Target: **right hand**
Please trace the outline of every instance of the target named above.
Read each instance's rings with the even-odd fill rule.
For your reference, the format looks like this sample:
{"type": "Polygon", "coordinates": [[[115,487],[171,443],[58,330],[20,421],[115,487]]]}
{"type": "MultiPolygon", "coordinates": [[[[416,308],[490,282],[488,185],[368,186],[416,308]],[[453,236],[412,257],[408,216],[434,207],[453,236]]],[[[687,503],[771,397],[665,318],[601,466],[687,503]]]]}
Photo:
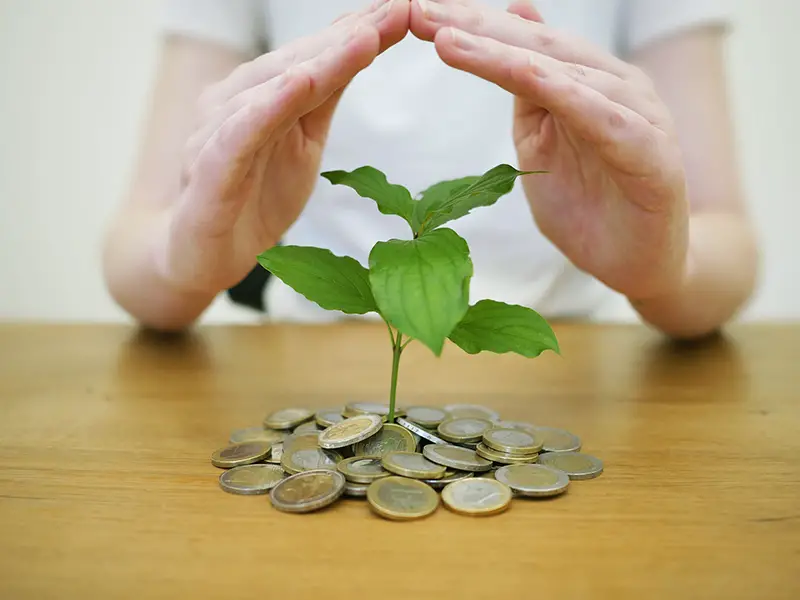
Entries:
{"type": "Polygon", "coordinates": [[[324,145],[338,100],[349,82],[381,53],[401,40],[408,33],[409,3],[405,0],[377,0],[370,8],[344,16],[319,33],[295,41],[238,67],[224,80],[207,89],[199,102],[200,126],[186,143],[179,198],[167,215],[156,241],[156,264],[161,275],[175,287],[188,292],[217,293],[236,284],[254,267],[257,254],[276,244],[301,213],[317,181],[324,145]]]}

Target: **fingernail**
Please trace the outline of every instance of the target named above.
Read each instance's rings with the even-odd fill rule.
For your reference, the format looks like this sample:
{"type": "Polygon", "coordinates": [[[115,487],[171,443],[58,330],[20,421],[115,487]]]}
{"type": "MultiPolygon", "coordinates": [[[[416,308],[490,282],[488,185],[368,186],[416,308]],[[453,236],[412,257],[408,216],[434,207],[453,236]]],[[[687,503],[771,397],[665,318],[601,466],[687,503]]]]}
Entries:
{"type": "Polygon", "coordinates": [[[437,3],[429,2],[425,2],[425,7],[423,10],[423,14],[427,19],[435,21],[444,21],[447,17],[447,8],[437,3]]]}
{"type": "Polygon", "coordinates": [[[459,48],[463,50],[472,50],[476,45],[475,38],[471,35],[451,27],[450,32],[453,43],[459,48]]]}
{"type": "Polygon", "coordinates": [[[427,17],[428,11],[428,5],[427,0],[416,0],[417,3],[423,15],[423,16],[427,17]]]}
{"type": "Polygon", "coordinates": [[[391,12],[393,4],[391,0],[385,3],[382,7],[375,12],[373,16],[373,19],[376,24],[382,22],[391,12]]]}

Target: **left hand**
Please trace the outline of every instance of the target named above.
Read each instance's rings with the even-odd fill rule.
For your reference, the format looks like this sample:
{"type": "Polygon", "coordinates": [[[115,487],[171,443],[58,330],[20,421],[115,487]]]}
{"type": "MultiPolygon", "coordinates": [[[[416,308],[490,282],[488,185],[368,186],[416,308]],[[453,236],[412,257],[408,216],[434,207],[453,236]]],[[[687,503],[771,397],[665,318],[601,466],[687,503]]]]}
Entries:
{"type": "Polygon", "coordinates": [[[437,52],[445,63],[496,84],[515,95],[513,134],[521,170],[545,170],[549,173],[521,178],[534,217],[540,230],[574,264],[635,302],[671,293],[681,285],[686,272],[688,237],[688,205],[682,157],[669,111],[658,97],[650,80],[641,70],[580,39],[547,26],[529,3],[517,1],[505,12],[468,0],[413,0],[411,11],[411,30],[417,37],[435,42],[437,52]]]}

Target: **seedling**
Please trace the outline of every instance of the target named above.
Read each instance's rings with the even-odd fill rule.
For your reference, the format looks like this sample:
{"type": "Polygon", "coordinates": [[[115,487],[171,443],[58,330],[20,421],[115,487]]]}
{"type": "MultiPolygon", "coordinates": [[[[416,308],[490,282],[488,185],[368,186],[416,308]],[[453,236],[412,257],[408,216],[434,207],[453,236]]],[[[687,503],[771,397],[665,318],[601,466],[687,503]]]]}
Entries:
{"type": "Polygon", "coordinates": [[[332,184],[349,186],[361,196],[375,201],[378,209],[384,215],[402,217],[410,227],[410,239],[393,239],[376,243],[369,254],[368,269],[352,257],[334,255],[330,250],[307,246],[275,246],[258,255],[259,264],[296,291],[325,309],[346,314],[377,313],[387,325],[391,339],[392,359],[388,422],[393,422],[400,359],[403,351],[411,341],[418,340],[439,357],[447,339],[470,355],[481,352],[514,353],[533,359],[546,350],[561,354],[554,332],[543,317],[530,308],[484,299],[470,306],[469,292],[473,269],[468,243],[445,224],[466,215],[476,208],[492,205],[512,190],[518,177],[542,172],[538,171],[521,171],[502,163],[482,175],[439,182],[420,193],[415,199],[404,186],[389,183],[385,175],[373,167],[365,166],[352,171],[329,171],[321,174],[332,184]]]}

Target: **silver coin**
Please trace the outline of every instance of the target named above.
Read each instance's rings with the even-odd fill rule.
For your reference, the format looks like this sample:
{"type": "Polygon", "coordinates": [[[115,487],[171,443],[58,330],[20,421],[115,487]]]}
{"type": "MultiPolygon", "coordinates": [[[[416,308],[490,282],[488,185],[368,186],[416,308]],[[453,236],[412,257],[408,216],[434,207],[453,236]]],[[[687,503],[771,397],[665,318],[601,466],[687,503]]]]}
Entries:
{"type": "Polygon", "coordinates": [[[526,431],[532,433],[536,433],[536,426],[530,423],[525,422],[513,421],[509,421],[501,420],[496,423],[494,427],[501,428],[512,429],[516,429],[526,431]]]}
{"type": "Polygon", "coordinates": [[[351,497],[364,498],[367,496],[367,491],[369,488],[369,484],[356,483],[348,481],[345,485],[344,495],[351,497]]]}
{"type": "Polygon", "coordinates": [[[566,473],[571,480],[580,480],[591,479],[599,476],[603,471],[603,462],[599,459],[593,456],[587,454],[576,452],[549,452],[539,456],[539,463],[548,466],[558,469],[566,473]]]}
{"type": "Polygon", "coordinates": [[[270,499],[273,506],[277,509],[285,512],[300,513],[305,513],[321,509],[328,506],[334,502],[344,493],[346,482],[344,476],[337,471],[325,470],[315,470],[313,471],[305,471],[288,477],[277,484],[270,492],[270,499]]]}
{"type": "Polygon", "coordinates": [[[484,433],[493,428],[493,423],[487,419],[470,417],[468,418],[451,418],[439,424],[436,430],[440,436],[453,442],[475,442],[481,439],[484,433]]]}
{"type": "Polygon", "coordinates": [[[282,458],[283,452],[283,443],[276,443],[271,446],[270,455],[265,461],[271,463],[276,464],[280,464],[282,458]]]}
{"type": "Polygon", "coordinates": [[[320,431],[315,421],[307,421],[293,429],[292,434],[310,433],[314,433],[320,431]]]}
{"type": "Polygon", "coordinates": [[[422,406],[410,406],[406,412],[406,418],[411,421],[425,427],[435,427],[444,420],[449,417],[448,413],[442,409],[434,407],[422,406]]]}
{"type": "Polygon", "coordinates": [[[448,442],[427,430],[403,418],[395,419],[396,424],[400,425],[419,437],[435,444],[441,444],[448,445],[448,442]]]}
{"type": "Polygon", "coordinates": [[[513,498],[513,494],[510,488],[503,483],[493,479],[479,478],[472,478],[448,484],[442,492],[442,500],[446,507],[458,513],[476,516],[497,514],[508,509],[513,498]]]}
{"type": "Polygon", "coordinates": [[[291,408],[285,408],[274,412],[270,414],[265,418],[264,423],[265,428],[281,430],[291,429],[304,422],[313,418],[315,413],[305,408],[293,407],[291,408]]]}
{"type": "Polygon", "coordinates": [[[475,472],[487,471],[492,468],[492,462],[481,457],[473,450],[454,445],[437,445],[434,444],[423,447],[423,455],[431,461],[457,470],[475,472]]]}
{"type": "Polygon", "coordinates": [[[219,478],[220,487],[227,492],[240,495],[253,495],[266,494],[285,477],[281,466],[264,464],[252,464],[232,468],[223,472],[219,478]]]}
{"type": "Polygon", "coordinates": [[[368,484],[377,479],[391,475],[382,467],[381,457],[351,457],[339,462],[336,469],[343,474],[349,482],[364,484],[368,484]]]}
{"type": "Polygon", "coordinates": [[[229,443],[236,444],[254,441],[262,441],[273,444],[280,442],[286,437],[287,432],[267,429],[261,426],[257,426],[234,430],[230,435],[229,443]]]}
{"type": "Polygon", "coordinates": [[[336,423],[343,421],[345,418],[340,409],[325,409],[318,411],[315,415],[315,421],[317,425],[323,428],[326,428],[336,423]]]}
{"type": "Polygon", "coordinates": [[[451,418],[478,418],[487,419],[494,422],[500,420],[500,415],[495,411],[487,407],[481,405],[467,404],[450,404],[443,407],[448,412],[451,418]]]}
{"type": "Polygon", "coordinates": [[[348,403],[345,407],[345,412],[355,415],[358,414],[372,414],[380,416],[387,416],[389,412],[389,405],[387,404],[371,402],[357,402],[348,403]]]}
{"type": "Polygon", "coordinates": [[[305,471],[323,469],[336,469],[337,464],[343,458],[338,453],[319,448],[303,448],[292,451],[288,456],[284,456],[283,464],[291,470],[300,471],[305,471]]]}
{"type": "Polygon", "coordinates": [[[383,422],[380,416],[372,414],[363,414],[346,419],[327,428],[320,433],[318,439],[319,446],[326,449],[334,449],[343,447],[353,445],[374,435],[381,429],[383,422]]]}
{"type": "Polygon", "coordinates": [[[581,441],[579,437],[563,429],[541,426],[537,426],[535,432],[541,439],[543,443],[542,452],[578,452],[581,448],[581,441]]]}
{"type": "Polygon", "coordinates": [[[471,472],[459,471],[454,471],[452,472],[446,473],[444,477],[440,479],[423,479],[419,480],[438,490],[443,489],[447,484],[470,478],[477,475],[471,472]]]}
{"type": "Polygon", "coordinates": [[[533,497],[550,497],[564,493],[568,488],[571,479],[566,473],[558,469],[539,464],[521,464],[502,467],[495,472],[496,479],[509,486],[517,495],[533,497]]]}

